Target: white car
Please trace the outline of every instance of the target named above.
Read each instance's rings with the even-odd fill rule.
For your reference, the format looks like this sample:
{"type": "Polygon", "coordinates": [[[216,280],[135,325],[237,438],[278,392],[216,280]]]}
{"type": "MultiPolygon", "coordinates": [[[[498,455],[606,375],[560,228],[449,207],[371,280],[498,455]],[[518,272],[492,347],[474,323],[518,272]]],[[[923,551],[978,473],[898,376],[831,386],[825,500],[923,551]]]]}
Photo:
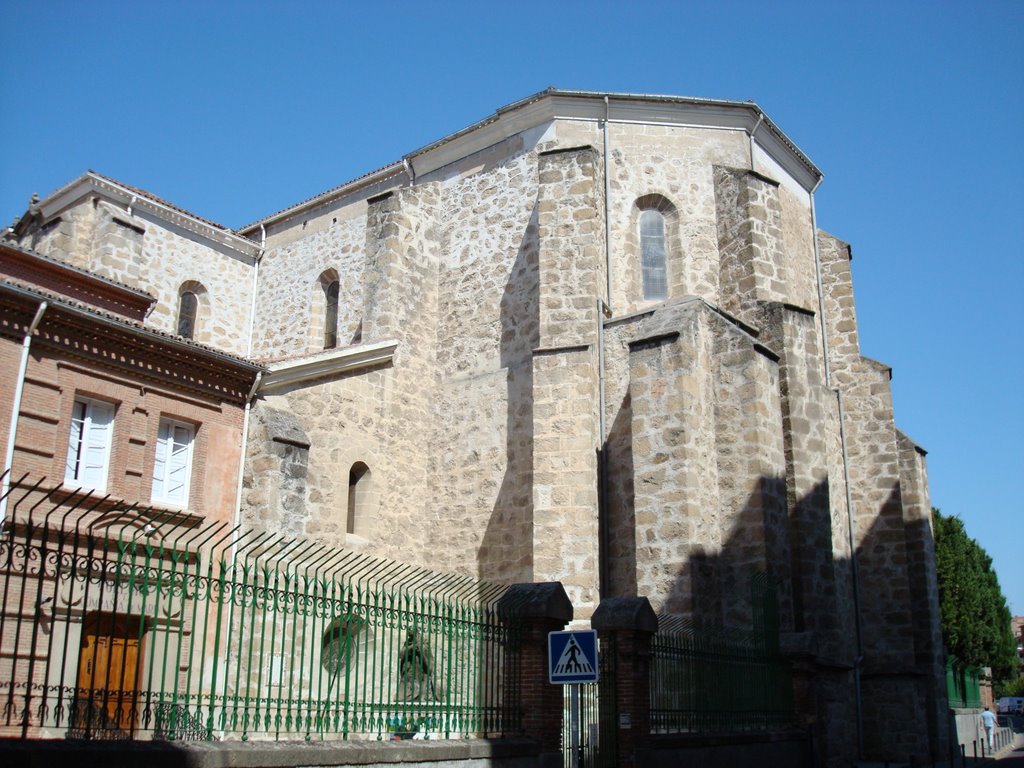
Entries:
{"type": "Polygon", "coordinates": [[[996,703],[996,714],[1020,714],[1024,713],[1024,697],[1000,697],[996,703]]]}

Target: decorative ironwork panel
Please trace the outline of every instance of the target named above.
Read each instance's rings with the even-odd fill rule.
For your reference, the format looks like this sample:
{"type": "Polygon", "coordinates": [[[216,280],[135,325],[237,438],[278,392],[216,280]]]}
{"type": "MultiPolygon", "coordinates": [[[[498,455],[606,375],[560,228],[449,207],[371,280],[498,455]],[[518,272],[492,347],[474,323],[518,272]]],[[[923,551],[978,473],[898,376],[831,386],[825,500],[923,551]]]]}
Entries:
{"type": "Polygon", "coordinates": [[[466,577],[442,574],[301,539],[220,524],[199,524],[190,516],[119,503],[64,489],[28,485],[23,477],[11,485],[8,517],[0,534],[0,736],[101,739],[246,739],[451,738],[500,735],[519,732],[518,626],[499,617],[496,603],[507,588],[466,577]]]}

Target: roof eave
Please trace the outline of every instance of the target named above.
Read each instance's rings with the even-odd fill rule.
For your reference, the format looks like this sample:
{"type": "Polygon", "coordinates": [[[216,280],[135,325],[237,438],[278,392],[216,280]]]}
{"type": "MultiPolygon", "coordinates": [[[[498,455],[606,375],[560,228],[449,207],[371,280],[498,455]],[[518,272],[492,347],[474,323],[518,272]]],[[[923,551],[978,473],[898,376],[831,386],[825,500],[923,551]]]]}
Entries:
{"type": "Polygon", "coordinates": [[[755,102],[721,100],[660,95],[548,89],[498,110],[489,117],[406,155],[405,159],[413,163],[417,176],[425,175],[452,162],[537,125],[557,119],[579,119],[596,121],[657,123],[738,130],[751,134],[757,131],[755,141],[810,193],[824,176],[813,163],[779,128],[755,102]]]}
{"type": "Polygon", "coordinates": [[[91,282],[110,288],[137,299],[140,304],[152,305],[158,300],[146,291],[119,282],[91,271],[41,253],[12,242],[1,242],[0,248],[25,257],[38,260],[53,267],[73,273],[91,282]]]}
{"type": "Polygon", "coordinates": [[[261,253],[260,245],[229,229],[216,226],[184,211],[177,210],[150,197],[91,171],[88,171],[32,206],[29,212],[38,212],[46,221],[90,193],[98,193],[119,204],[146,211],[159,218],[252,259],[257,259],[261,253]]]}
{"type": "Polygon", "coordinates": [[[0,291],[5,291],[38,302],[42,302],[73,315],[86,318],[99,324],[125,332],[134,333],[154,341],[197,356],[207,358],[253,374],[267,370],[262,366],[245,359],[226,354],[212,348],[152,330],[138,324],[111,317],[89,309],[71,304],[56,297],[21,286],[8,283],[0,283],[0,291]]]}
{"type": "Polygon", "coordinates": [[[402,173],[407,162],[411,165],[417,177],[423,176],[535,126],[557,119],[610,120],[614,122],[662,122],[670,124],[741,130],[751,134],[757,131],[755,141],[774,159],[810,194],[820,182],[824,175],[755,102],[723,100],[663,95],[566,90],[550,88],[503,107],[481,120],[407,154],[401,159],[376,171],[296,204],[239,229],[239,234],[251,233],[280,222],[402,173]]]}

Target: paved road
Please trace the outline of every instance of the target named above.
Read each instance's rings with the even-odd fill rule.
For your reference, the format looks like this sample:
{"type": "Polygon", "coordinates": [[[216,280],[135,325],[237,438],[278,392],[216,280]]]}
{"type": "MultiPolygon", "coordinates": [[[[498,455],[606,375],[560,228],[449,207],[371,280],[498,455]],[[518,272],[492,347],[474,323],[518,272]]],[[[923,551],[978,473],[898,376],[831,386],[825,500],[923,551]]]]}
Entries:
{"type": "Polygon", "coordinates": [[[1024,746],[1017,748],[1012,752],[998,759],[1007,768],[1011,766],[1019,766],[1024,768],[1024,746]]]}

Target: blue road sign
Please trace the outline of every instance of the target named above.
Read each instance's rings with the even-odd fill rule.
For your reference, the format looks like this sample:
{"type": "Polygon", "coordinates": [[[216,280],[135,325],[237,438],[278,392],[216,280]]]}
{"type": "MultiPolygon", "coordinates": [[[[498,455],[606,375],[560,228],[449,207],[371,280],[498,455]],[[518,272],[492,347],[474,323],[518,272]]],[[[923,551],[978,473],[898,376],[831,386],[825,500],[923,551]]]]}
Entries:
{"type": "Polygon", "coordinates": [[[598,656],[596,631],[592,630],[549,632],[548,639],[549,663],[549,682],[553,684],[572,684],[598,681],[598,656]]]}

